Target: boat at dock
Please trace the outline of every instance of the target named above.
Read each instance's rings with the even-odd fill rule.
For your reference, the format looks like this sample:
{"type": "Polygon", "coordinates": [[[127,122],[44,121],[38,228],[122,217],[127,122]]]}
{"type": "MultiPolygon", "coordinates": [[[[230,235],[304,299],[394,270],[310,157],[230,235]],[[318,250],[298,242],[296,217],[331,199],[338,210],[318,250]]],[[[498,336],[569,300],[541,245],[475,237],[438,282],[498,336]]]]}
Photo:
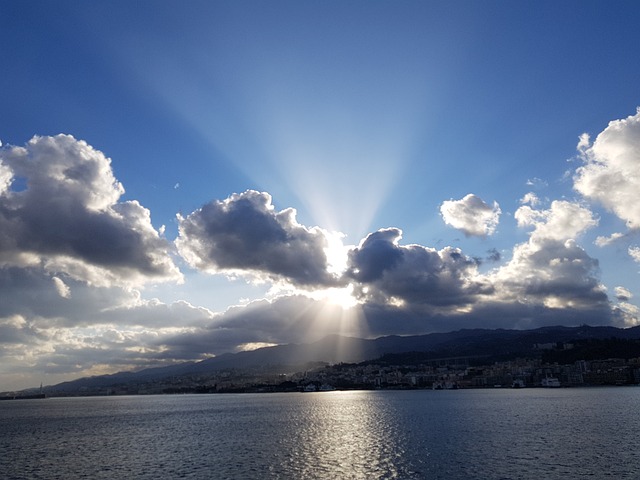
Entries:
{"type": "Polygon", "coordinates": [[[554,377],[546,377],[541,380],[541,386],[547,388],[556,388],[561,387],[561,385],[559,379],[554,377]]]}

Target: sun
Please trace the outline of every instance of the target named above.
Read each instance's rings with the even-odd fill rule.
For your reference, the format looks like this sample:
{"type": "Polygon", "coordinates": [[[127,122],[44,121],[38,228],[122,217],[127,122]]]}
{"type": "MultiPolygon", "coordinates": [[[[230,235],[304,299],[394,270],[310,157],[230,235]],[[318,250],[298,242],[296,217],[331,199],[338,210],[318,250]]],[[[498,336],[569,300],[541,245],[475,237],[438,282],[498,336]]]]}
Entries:
{"type": "MultiPolygon", "coordinates": [[[[339,232],[325,232],[325,236],[327,240],[327,245],[324,250],[327,261],[327,271],[331,274],[338,278],[342,277],[347,270],[348,266],[348,253],[352,246],[346,245],[343,242],[345,235],[339,232]]],[[[317,290],[313,296],[318,300],[326,302],[334,306],[338,306],[344,309],[352,308],[358,305],[358,301],[353,294],[353,285],[350,284],[345,286],[328,288],[317,290]]]]}
{"type": "Polygon", "coordinates": [[[326,231],[324,232],[327,243],[324,251],[327,261],[327,271],[337,277],[341,276],[348,269],[348,252],[352,247],[343,243],[345,236],[342,232],[332,232],[326,231]]]}
{"type": "Polygon", "coordinates": [[[344,287],[329,288],[316,292],[318,299],[332,305],[340,307],[345,310],[352,309],[360,304],[353,294],[353,285],[349,284],[348,286],[344,287]]]}

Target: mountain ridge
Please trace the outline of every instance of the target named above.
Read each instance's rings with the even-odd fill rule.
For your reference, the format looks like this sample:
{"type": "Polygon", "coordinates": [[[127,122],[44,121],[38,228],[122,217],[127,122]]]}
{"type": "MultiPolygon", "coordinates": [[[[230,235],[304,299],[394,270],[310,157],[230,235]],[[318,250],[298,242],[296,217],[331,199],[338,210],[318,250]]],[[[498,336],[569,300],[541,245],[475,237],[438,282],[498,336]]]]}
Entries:
{"type": "Polygon", "coordinates": [[[189,375],[204,375],[228,369],[246,369],[262,367],[293,367],[320,362],[332,364],[339,363],[357,363],[374,360],[386,354],[417,352],[440,352],[454,356],[527,354],[533,352],[536,344],[562,343],[585,339],[604,339],[609,338],[640,339],[640,327],[620,328],[608,326],[593,326],[583,325],[576,327],[551,326],[527,330],[493,329],[465,329],[449,332],[407,336],[392,335],[369,339],[332,334],[310,343],[279,345],[235,353],[225,353],[215,357],[198,361],[189,361],[167,366],[152,367],[136,371],[125,371],[112,374],[81,378],[45,387],[46,393],[59,394],[120,384],[142,383],[189,375]]]}

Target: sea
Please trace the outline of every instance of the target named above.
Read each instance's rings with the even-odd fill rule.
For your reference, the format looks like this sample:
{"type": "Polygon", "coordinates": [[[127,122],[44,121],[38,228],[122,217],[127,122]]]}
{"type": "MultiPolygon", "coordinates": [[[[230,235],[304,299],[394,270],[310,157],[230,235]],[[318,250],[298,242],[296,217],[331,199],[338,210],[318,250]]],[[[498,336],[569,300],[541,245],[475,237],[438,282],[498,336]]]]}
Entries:
{"type": "Polygon", "coordinates": [[[511,389],[380,391],[347,391],[288,393],[127,396],[11,400],[0,402],[0,479],[404,479],[640,479],[640,387],[611,387],[607,388],[511,389]]]}

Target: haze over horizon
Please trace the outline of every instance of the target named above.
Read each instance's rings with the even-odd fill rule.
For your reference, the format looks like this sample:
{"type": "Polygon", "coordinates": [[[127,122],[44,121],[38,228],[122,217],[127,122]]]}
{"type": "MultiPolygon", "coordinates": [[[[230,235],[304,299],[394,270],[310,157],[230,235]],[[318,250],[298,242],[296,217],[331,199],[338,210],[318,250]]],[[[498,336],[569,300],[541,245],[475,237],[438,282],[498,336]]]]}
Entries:
{"type": "Polygon", "coordinates": [[[640,5],[633,2],[393,2],[377,1],[171,2],[0,2],[0,42],[3,52],[0,101],[0,392],[86,376],[163,365],[271,345],[313,341],[333,333],[367,338],[451,331],[463,328],[534,328],[547,325],[638,325],[640,250],[640,68],[635,47],[640,40],[640,5]]]}

